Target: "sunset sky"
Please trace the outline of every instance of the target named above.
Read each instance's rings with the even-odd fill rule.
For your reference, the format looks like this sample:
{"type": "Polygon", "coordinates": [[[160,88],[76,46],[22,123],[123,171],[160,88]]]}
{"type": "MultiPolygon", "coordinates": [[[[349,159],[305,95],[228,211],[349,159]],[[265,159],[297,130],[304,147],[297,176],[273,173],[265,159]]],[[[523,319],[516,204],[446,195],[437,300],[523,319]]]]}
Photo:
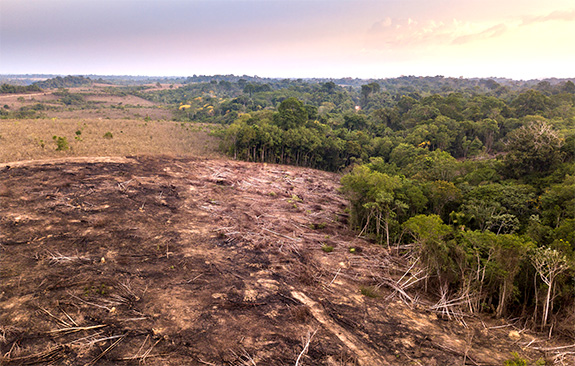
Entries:
{"type": "Polygon", "coordinates": [[[575,77],[575,0],[208,0],[0,0],[0,74],[27,73],[176,76],[224,74],[255,75],[266,77],[344,77],[381,78],[408,75],[426,76],[503,77],[522,79],[553,77],[575,77]]]}

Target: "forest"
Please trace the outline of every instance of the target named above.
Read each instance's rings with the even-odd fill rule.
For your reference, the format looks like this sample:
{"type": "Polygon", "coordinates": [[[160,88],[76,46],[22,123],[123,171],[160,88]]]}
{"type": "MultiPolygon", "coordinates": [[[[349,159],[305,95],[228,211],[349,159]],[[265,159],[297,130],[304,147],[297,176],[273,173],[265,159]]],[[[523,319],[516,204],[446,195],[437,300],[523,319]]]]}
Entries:
{"type": "Polygon", "coordinates": [[[342,188],[349,199],[350,223],[360,236],[368,237],[412,262],[409,287],[418,287],[442,299],[448,312],[488,313],[498,317],[520,318],[525,326],[575,336],[575,192],[575,84],[570,80],[549,80],[537,82],[511,82],[507,80],[406,77],[366,82],[362,85],[342,84],[346,80],[328,81],[306,80],[189,80],[179,88],[138,94],[157,102],[172,105],[177,120],[221,123],[222,148],[233,158],[250,161],[296,165],[343,173],[342,188]]]}

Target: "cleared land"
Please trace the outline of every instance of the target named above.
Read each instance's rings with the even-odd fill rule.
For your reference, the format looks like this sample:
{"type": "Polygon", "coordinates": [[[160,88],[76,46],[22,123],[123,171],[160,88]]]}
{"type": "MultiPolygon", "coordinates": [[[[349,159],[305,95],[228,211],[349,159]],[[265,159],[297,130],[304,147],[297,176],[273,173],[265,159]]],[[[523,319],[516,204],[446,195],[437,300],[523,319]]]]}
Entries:
{"type": "Polygon", "coordinates": [[[429,311],[430,302],[422,299],[408,307],[383,278],[399,280],[404,265],[378,246],[358,238],[346,228],[345,200],[338,193],[339,175],[307,169],[216,160],[140,157],[136,158],[76,159],[13,164],[2,168],[2,186],[0,190],[0,325],[1,364],[135,364],[139,362],[168,365],[294,365],[301,353],[300,365],[404,365],[409,363],[428,365],[500,365],[515,351],[535,359],[543,354],[523,347],[533,342],[535,337],[516,328],[517,338],[508,338],[513,326],[478,318],[465,318],[465,325],[429,311]],[[330,254],[321,248],[326,246],[334,247],[330,254]]]}

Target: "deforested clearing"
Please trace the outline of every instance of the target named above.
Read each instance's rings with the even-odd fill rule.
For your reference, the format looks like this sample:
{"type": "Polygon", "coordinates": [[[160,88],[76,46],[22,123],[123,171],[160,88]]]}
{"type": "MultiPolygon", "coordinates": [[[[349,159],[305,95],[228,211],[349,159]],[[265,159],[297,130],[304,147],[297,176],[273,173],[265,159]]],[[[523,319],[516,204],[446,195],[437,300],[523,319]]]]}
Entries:
{"type": "Polygon", "coordinates": [[[0,195],[0,364],[27,364],[108,365],[141,363],[171,365],[394,365],[416,364],[429,365],[500,365],[514,353],[533,360],[554,354],[541,351],[562,346],[521,328],[519,324],[496,321],[491,318],[453,314],[438,308],[435,300],[401,289],[409,270],[407,262],[349,230],[346,199],[339,193],[340,175],[304,168],[220,160],[139,156],[124,158],[71,158],[2,165],[0,195]],[[323,246],[333,246],[332,252],[322,251],[323,246]]]}

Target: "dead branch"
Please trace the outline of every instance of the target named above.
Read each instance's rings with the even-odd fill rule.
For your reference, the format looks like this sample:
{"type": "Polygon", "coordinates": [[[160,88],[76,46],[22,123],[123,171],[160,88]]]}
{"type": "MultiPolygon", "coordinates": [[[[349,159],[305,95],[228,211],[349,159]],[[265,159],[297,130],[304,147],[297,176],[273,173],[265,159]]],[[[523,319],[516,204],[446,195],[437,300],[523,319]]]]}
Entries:
{"type": "Polygon", "coordinates": [[[71,316],[67,314],[66,311],[61,308],[60,309],[68,319],[72,322],[74,326],[78,327],[79,325],[75,322],[73,318],[69,317],[71,316]]]}
{"type": "Polygon", "coordinates": [[[575,344],[572,344],[572,345],[556,347],[547,347],[549,348],[541,347],[530,347],[535,350],[547,352],[552,351],[563,350],[561,349],[575,348],[575,344]]]}
{"type": "Polygon", "coordinates": [[[201,359],[198,360],[198,361],[203,364],[213,366],[217,366],[216,364],[204,361],[201,359]]]}
{"type": "Polygon", "coordinates": [[[55,347],[42,352],[25,356],[11,358],[10,356],[6,357],[0,357],[0,364],[16,364],[20,365],[33,364],[48,363],[52,363],[62,357],[62,353],[68,349],[66,345],[59,345],[55,347]]]}
{"type": "Polygon", "coordinates": [[[101,327],[105,327],[108,325],[94,325],[96,326],[78,327],[71,327],[58,329],[47,332],[50,333],[67,333],[65,334],[73,333],[81,331],[96,329],[103,328],[101,327]]]}
{"type": "Polygon", "coordinates": [[[267,231],[275,235],[291,240],[298,242],[299,242],[303,241],[299,238],[295,238],[284,235],[268,229],[267,228],[263,228],[263,230],[267,231]]]}
{"type": "Polygon", "coordinates": [[[300,360],[307,351],[309,347],[309,345],[314,335],[317,333],[318,329],[316,329],[313,334],[310,334],[310,332],[308,332],[307,337],[304,339],[302,339],[302,343],[304,343],[304,347],[302,351],[296,360],[295,366],[299,366],[299,364],[300,360]]]}
{"type": "Polygon", "coordinates": [[[336,279],[340,272],[341,272],[341,268],[338,269],[338,270],[331,281],[326,287],[327,287],[331,286],[336,279]]]}
{"type": "Polygon", "coordinates": [[[67,327],[69,327],[72,325],[50,313],[47,309],[42,308],[38,308],[52,318],[56,320],[59,323],[67,327]]]}
{"type": "Polygon", "coordinates": [[[104,350],[100,355],[95,358],[90,362],[85,365],[86,366],[90,366],[95,365],[98,360],[99,360],[113,349],[121,342],[123,341],[126,335],[124,335],[120,337],[122,338],[117,339],[114,343],[104,350]]]}
{"type": "Polygon", "coordinates": [[[124,192],[126,191],[127,187],[134,179],[130,179],[130,180],[123,182],[118,183],[117,185],[120,190],[124,192]]]}

